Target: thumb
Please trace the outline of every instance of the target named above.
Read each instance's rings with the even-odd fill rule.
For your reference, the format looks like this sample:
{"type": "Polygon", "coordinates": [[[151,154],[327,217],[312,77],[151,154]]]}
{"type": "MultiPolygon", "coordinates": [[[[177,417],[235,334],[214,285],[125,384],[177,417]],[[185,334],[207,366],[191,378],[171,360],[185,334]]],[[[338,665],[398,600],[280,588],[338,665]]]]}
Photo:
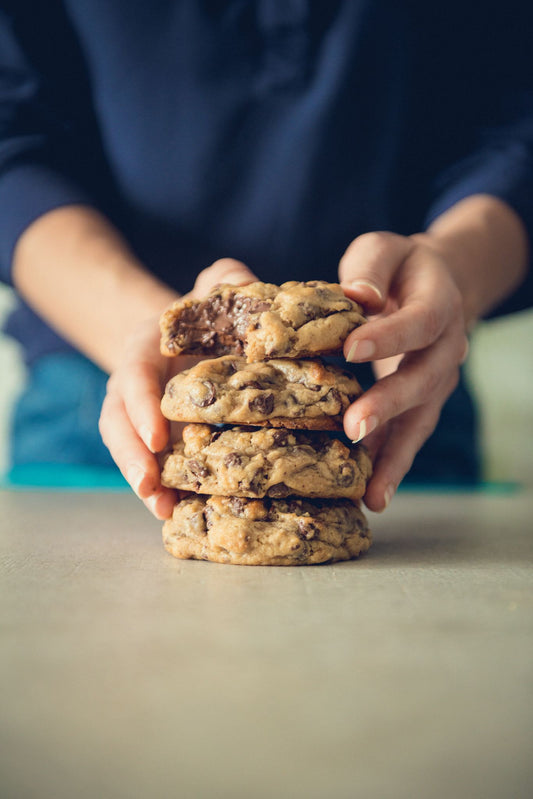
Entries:
{"type": "Polygon", "coordinates": [[[190,295],[198,298],[206,296],[216,285],[223,283],[228,283],[236,285],[244,285],[258,279],[250,269],[242,262],[238,260],[230,258],[223,258],[216,261],[210,266],[201,271],[198,275],[190,295]]]}
{"type": "Polygon", "coordinates": [[[384,309],[391,282],[398,267],[409,254],[414,245],[409,238],[389,232],[376,231],[360,235],[351,242],[340,261],[339,268],[339,276],[342,288],[348,296],[363,305],[368,313],[378,313],[384,309]]]}

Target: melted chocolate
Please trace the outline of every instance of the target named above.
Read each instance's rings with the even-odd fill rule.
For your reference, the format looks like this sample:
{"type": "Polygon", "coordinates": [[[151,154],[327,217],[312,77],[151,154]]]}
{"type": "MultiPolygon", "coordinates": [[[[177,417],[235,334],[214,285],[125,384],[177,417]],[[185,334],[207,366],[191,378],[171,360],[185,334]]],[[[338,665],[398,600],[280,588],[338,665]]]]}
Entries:
{"type": "Polygon", "coordinates": [[[258,299],[237,297],[231,295],[224,298],[217,295],[184,308],[174,323],[171,338],[170,348],[179,347],[182,351],[193,352],[200,350],[205,353],[217,356],[233,353],[243,354],[243,344],[247,331],[254,323],[251,317],[269,309],[269,303],[258,299]]]}

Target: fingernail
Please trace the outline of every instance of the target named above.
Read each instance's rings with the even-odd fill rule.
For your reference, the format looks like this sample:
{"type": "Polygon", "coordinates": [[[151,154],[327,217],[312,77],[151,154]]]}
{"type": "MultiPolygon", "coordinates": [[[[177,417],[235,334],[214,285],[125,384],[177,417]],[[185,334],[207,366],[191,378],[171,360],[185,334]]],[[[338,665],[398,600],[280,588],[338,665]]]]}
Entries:
{"type": "Polygon", "coordinates": [[[358,436],[352,440],[352,443],[355,444],[362,440],[366,436],[370,434],[377,427],[379,422],[377,416],[372,415],[361,420],[359,424],[359,429],[358,436]]]}
{"type": "Polygon", "coordinates": [[[224,283],[235,285],[245,285],[251,282],[254,279],[246,273],[243,274],[243,271],[239,270],[236,270],[224,275],[224,283]]]}
{"type": "Polygon", "coordinates": [[[383,294],[377,286],[371,282],[363,279],[357,279],[349,284],[352,289],[363,288],[368,288],[372,290],[382,302],[383,300],[383,294]]]}
{"type": "Polygon", "coordinates": [[[376,346],[374,342],[367,340],[358,340],[352,344],[346,357],[347,362],[363,361],[370,359],[374,354],[376,350],[376,346]]]}
{"type": "Polygon", "coordinates": [[[132,465],[127,468],[126,474],[126,478],[128,482],[131,486],[135,493],[139,496],[140,486],[145,476],[145,472],[136,465],[132,465]]]}
{"type": "Polygon", "coordinates": [[[157,511],[157,505],[159,500],[163,495],[162,491],[149,497],[144,501],[147,507],[154,516],[160,520],[163,520],[167,518],[167,515],[157,511]]]}
{"type": "Polygon", "coordinates": [[[384,498],[385,502],[384,509],[386,509],[395,493],[395,487],[393,484],[389,484],[386,489],[384,494],[384,498]]]}
{"type": "Polygon", "coordinates": [[[153,453],[152,436],[152,430],[146,425],[144,425],[139,428],[139,434],[142,440],[148,449],[153,453]]]}

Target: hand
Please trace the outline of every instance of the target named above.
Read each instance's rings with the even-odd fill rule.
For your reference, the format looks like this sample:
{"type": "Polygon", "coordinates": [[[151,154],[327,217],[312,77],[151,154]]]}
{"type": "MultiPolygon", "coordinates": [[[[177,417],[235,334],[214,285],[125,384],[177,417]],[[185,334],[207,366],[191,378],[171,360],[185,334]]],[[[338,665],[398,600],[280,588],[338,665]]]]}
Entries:
{"type": "Polygon", "coordinates": [[[377,382],[347,409],[344,419],[345,433],[354,441],[364,439],[374,460],[374,473],[367,487],[365,502],[370,510],[381,511],[387,506],[421,446],[435,429],[443,405],[458,383],[460,364],[464,361],[468,348],[462,297],[449,267],[449,255],[427,233],[407,237],[385,232],[372,232],[359,237],[350,244],[340,263],[340,280],[346,294],[363,305],[369,314],[369,322],[349,334],[344,346],[345,358],[351,362],[373,361],[377,382]]]}
{"type": "MultiPolygon", "coordinates": [[[[171,376],[197,362],[199,358],[190,356],[166,357],[160,354],[158,314],[137,327],[127,339],[121,364],[110,377],[101,413],[99,427],[102,438],[123,475],[150,511],[159,519],[170,518],[178,493],[161,485],[157,453],[165,449],[169,441],[170,425],[160,412],[160,401],[165,384],[171,376]]],[[[221,259],[200,273],[189,296],[203,297],[218,283],[244,284],[257,279],[245,265],[233,259],[221,259]]]]}

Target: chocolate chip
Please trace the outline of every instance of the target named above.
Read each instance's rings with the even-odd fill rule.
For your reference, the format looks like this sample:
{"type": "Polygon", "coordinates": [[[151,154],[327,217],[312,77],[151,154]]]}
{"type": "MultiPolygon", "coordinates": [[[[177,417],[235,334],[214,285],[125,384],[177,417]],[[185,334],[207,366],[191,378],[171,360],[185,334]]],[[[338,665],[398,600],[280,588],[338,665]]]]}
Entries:
{"type": "Polygon", "coordinates": [[[216,388],[214,384],[211,380],[207,379],[195,386],[190,390],[189,395],[191,401],[195,406],[203,408],[209,406],[215,402],[216,398],[216,388]]]}
{"type": "Polygon", "coordinates": [[[204,511],[204,516],[206,529],[209,530],[211,527],[213,523],[212,518],[214,512],[212,507],[210,505],[206,505],[204,511]]]}
{"type": "Polygon", "coordinates": [[[203,479],[209,475],[209,469],[203,464],[196,460],[191,460],[188,465],[189,469],[195,477],[203,479]]]}
{"type": "Polygon", "coordinates": [[[314,440],[314,447],[317,453],[325,454],[333,444],[333,439],[328,438],[324,435],[318,435],[314,440]]]}
{"type": "Polygon", "coordinates": [[[246,505],[246,501],[244,498],[236,497],[231,497],[229,502],[233,515],[238,516],[243,516],[246,505]]]}
{"type": "Polygon", "coordinates": [[[205,331],[199,338],[198,344],[202,347],[206,349],[210,349],[215,347],[217,343],[217,335],[215,331],[205,331]]]}
{"type": "Polygon", "coordinates": [[[262,486],[264,482],[265,476],[264,472],[260,468],[256,473],[253,478],[250,482],[250,489],[254,495],[259,496],[262,492],[262,486]]]}
{"type": "Polygon", "coordinates": [[[306,540],[310,540],[318,533],[318,529],[316,525],[309,521],[305,519],[299,519],[297,525],[298,535],[302,538],[306,540]]]}
{"type": "Polygon", "coordinates": [[[236,452],[229,452],[224,458],[223,462],[225,466],[229,468],[231,467],[235,467],[240,465],[242,461],[241,455],[236,452]]]}
{"type": "Polygon", "coordinates": [[[260,313],[269,310],[271,304],[266,301],[249,297],[239,297],[235,299],[234,306],[235,313],[252,314],[260,313]]]}
{"type": "Polygon", "coordinates": [[[350,463],[345,463],[341,468],[340,473],[338,476],[337,481],[339,485],[345,487],[353,483],[355,473],[354,466],[350,463]]]}
{"type": "Polygon", "coordinates": [[[285,484],[281,482],[270,487],[267,492],[267,496],[274,498],[284,498],[289,494],[290,490],[285,484]]]}
{"type": "Polygon", "coordinates": [[[276,429],[273,433],[272,437],[274,446],[282,447],[287,446],[289,438],[289,434],[287,430],[280,429],[276,429]]]}
{"type": "Polygon", "coordinates": [[[341,395],[337,388],[333,387],[328,392],[326,395],[322,397],[320,401],[326,401],[330,400],[330,399],[339,404],[339,411],[342,406],[342,400],[341,395]]]}
{"type": "Polygon", "coordinates": [[[296,500],[290,500],[286,505],[286,512],[293,513],[300,515],[303,511],[303,509],[300,501],[296,500]]]}
{"type": "Polygon", "coordinates": [[[273,393],[264,393],[250,400],[248,404],[249,410],[267,416],[271,414],[273,410],[275,401],[273,393]]]}
{"type": "Polygon", "coordinates": [[[259,382],[254,380],[250,380],[241,384],[238,389],[251,388],[252,388],[260,390],[263,388],[259,382]]]}
{"type": "Polygon", "coordinates": [[[304,317],[306,321],[312,320],[318,316],[320,316],[320,312],[317,311],[317,307],[306,301],[302,301],[297,304],[301,310],[304,317]]]}

